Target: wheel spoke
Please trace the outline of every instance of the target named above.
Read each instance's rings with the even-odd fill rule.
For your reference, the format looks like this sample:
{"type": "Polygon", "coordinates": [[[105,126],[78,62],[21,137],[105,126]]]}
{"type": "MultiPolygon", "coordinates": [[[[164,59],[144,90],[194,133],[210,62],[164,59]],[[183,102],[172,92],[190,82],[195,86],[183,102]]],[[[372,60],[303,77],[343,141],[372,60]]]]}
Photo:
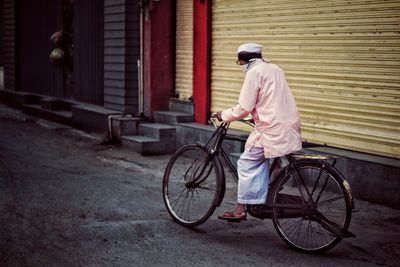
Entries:
{"type": "Polygon", "coordinates": [[[345,198],[344,196],[338,196],[336,197],[332,197],[334,198],[327,199],[318,203],[320,207],[321,206],[330,204],[339,200],[341,200],[345,198]]]}

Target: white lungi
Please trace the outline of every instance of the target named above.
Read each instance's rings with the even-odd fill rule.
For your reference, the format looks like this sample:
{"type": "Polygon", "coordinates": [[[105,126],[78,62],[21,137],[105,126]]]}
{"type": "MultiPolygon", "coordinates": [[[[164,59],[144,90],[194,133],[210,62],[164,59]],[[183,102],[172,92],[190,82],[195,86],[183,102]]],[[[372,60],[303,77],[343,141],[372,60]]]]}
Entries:
{"type": "Polygon", "coordinates": [[[239,179],[238,184],[238,203],[243,204],[265,204],[268,191],[269,173],[269,159],[265,158],[264,151],[263,147],[253,147],[249,150],[245,150],[237,162],[239,179]]]}

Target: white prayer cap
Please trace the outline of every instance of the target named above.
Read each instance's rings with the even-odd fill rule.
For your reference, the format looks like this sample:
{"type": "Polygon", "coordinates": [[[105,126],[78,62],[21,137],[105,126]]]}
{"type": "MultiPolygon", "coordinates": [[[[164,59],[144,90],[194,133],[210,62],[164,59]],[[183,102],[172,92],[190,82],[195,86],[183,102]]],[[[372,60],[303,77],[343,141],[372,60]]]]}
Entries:
{"type": "Polygon", "coordinates": [[[238,53],[242,52],[257,53],[261,54],[263,46],[255,43],[246,43],[241,45],[240,45],[238,49],[238,53]]]}

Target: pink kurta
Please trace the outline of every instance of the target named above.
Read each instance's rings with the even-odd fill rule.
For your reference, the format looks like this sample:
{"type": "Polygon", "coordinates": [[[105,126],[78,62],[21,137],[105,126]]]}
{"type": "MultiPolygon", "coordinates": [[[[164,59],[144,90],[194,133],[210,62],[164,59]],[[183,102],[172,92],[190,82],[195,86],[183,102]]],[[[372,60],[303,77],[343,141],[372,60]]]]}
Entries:
{"type": "Polygon", "coordinates": [[[264,153],[266,158],[272,158],[282,156],[301,149],[302,143],[300,129],[300,118],[296,103],[287,82],[283,71],[277,65],[264,61],[260,58],[250,63],[240,94],[238,104],[235,106],[222,112],[222,119],[227,122],[243,119],[250,114],[255,122],[256,126],[248,138],[245,149],[248,150],[254,146],[264,148],[264,153]]]}

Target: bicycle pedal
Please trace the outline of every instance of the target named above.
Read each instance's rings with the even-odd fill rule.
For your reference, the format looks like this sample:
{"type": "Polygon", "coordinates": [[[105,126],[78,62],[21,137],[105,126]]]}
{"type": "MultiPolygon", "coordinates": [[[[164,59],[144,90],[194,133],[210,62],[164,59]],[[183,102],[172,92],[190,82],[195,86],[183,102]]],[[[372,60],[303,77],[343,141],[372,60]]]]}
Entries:
{"type": "Polygon", "coordinates": [[[224,220],[229,222],[240,223],[241,221],[245,221],[247,220],[246,218],[242,219],[229,218],[225,218],[220,216],[218,216],[218,219],[224,220]]]}
{"type": "Polygon", "coordinates": [[[357,236],[353,233],[347,230],[343,233],[343,237],[346,238],[350,238],[348,237],[354,238],[357,236]]]}

